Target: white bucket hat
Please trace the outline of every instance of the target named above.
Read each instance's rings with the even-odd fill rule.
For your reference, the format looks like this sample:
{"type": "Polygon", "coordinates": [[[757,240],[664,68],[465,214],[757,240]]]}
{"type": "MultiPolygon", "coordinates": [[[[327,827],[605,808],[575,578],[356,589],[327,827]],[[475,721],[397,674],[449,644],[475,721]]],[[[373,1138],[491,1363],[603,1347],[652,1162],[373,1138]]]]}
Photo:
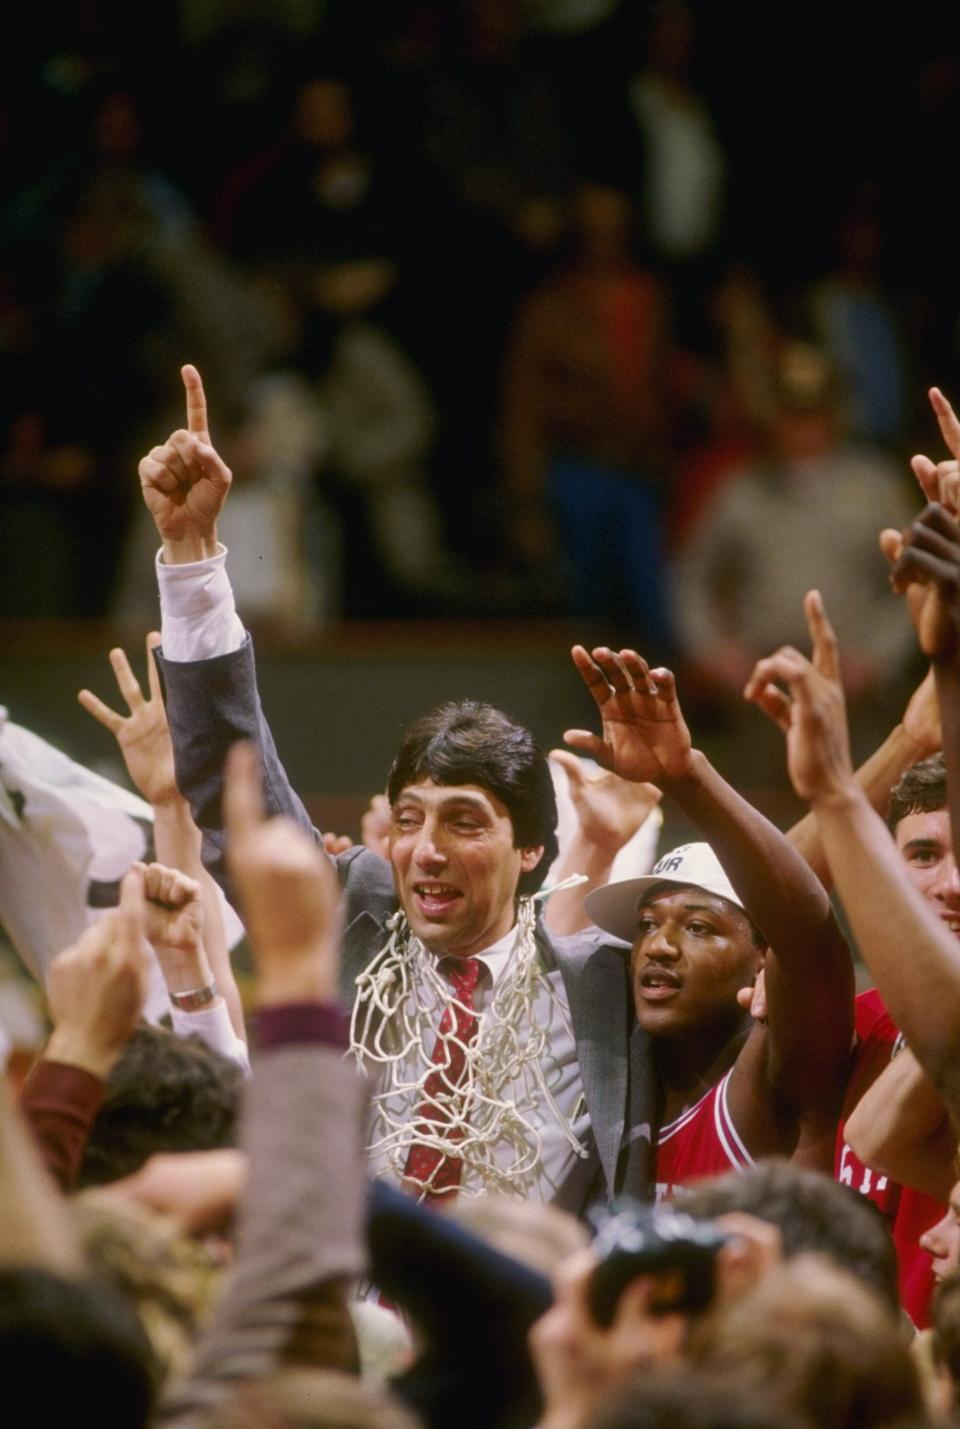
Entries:
{"type": "Polygon", "coordinates": [[[648,875],[611,883],[594,890],[586,897],[584,906],[592,921],[603,930],[631,945],[635,941],[637,912],[643,892],[656,885],[667,883],[696,887],[726,900],[742,910],[743,905],[710,846],[703,841],[679,846],[663,856],[648,875]]]}

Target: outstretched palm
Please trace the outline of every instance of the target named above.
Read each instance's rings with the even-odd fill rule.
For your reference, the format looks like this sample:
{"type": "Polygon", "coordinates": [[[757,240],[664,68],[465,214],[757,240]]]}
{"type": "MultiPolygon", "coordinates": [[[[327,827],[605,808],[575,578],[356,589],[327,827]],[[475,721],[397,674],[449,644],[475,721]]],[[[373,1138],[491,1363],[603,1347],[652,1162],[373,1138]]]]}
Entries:
{"type": "Polygon", "coordinates": [[[83,707],[115,736],[132,782],[145,800],[156,807],[179,797],[175,778],[173,749],[153,653],[159,642],[159,635],[152,633],[146,638],[149,698],[145,699],[124,651],[118,647],[110,652],[110,659],[120,691],[126,701],[130,712],[125,716],[112,709],[89,690],[80,690],[78,698],[83,707]]]}
{"type": "Polygon", "coordinates": [[[600,712],[603,730],[602,737],[580,729],[566,732],[565,742],[595,758],[602,766],[627,780],[656,783],[685,776],[690,770],[692,754],[690,736],[678,703],[673,675],[665,669],[650,670],[644,660],[633,650],[621,650],[618,655],[605,647],[594,648],[592,655],[581,646],[575,646],[570,653],[600,712]]]}

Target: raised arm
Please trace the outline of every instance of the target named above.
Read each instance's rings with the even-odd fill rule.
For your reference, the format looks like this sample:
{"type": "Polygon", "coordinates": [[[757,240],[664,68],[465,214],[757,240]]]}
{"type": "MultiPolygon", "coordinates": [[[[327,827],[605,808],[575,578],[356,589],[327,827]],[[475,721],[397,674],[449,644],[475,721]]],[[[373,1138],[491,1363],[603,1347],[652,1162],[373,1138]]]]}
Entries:
{"type": "Polygon", "coordinates": [[[210,441],[206,401],[200,376],[192,366],[182,368],[188,423],[142,459],[139,470],[143,495],[163,544],[157,569],[162,617],[162,648],[155,651],[173,743],[177,783],[202,834],[203,863],[229,892],[222,823],[223,768],[231,744],[246,739],[259,746],[266,774],[264,787],[269,813],[290,815],[312,832],[312,824],[303,805],[289,785],[260,706],[251,642],[238,617],[225,567],[226,551],[217,543],[217,520],[232,483],[230,472],[210,441]]]}
{"type": "Polygon", "coordinates": [[[931,660],[935,678],[943,736],[953,847],[960,851],[960,524],[940,505],[932,502],[898,539],[894,532],[884,532],[882,539],[886,554],[894,561],[893,578],[896,587],[904,592],[922,650],[931,660]]]}
{"type": "Polygon", "coordinates": [[[242,1211],[237,1259],[213,1318],[201,1338],[191,1376],[172,1391],[159,1423],[195,1425],[231,1394],[237,1384],[290,1363],[349,1369],[356,1354],[345,1298],[346,1284],[362,1271],[365,1174],[362,1146],[363,1089],[354,1067],[344,1061],[345,1023],[332,1002],[337,981],[339,887],[331,865],[309,837],[289,820],[263,818],[255,750],[243,746],[233,752],[227,777],[226,802],[232,873],[241,898],[255,959],[259,1043],[243,1142],[249,1161],[249,1182],[242,1211]]]}
{"type": "Polygon", "coordinates": [[[551,750],[549,758],[565,770],[576,823],[571,835],[561,850],[552,881],[560,883],[569,876],[579,874],[585,877],[585,882],[552,894],[547,903],[544,920],[553,933],[560,935],[572,934],[590,925],[583,905],[586,894],[609,881],[616,856],[642,827],[660,802],[661,792],[655,785],[624,780],[607,770],[592,772],[584,761],[566,750],[551,750]]]}
{"type": "MultiPolygon", "coordinates": [[[[891,1014],[954,1116],[960,1108],[960,1063],[955,1055],[960,1037],[960,945],[914,887],[904,863],[879,815],[873,809],[853,776],[843,692],[836,667],[819,669],[794,649],[787,647],[758,663],[746,693],[787,731],[788,769],[796,792],[808,801],[817,816],[823,847],[856,941],[891,1014]]],[[[818,593],[810,592],[806,602],[810,622],[826,620],[818,593]]]]}
{"type": "MultiPolygon", "coordinates": [[[[909,767],[943,748],[934,671],[932,667],[911,696],[902,718],[879,747],[856,771],[855,777],[872,807],[880,814],[885,813],[891,789],[909,767]]],[[[832,886],[832,877],[822,845],[816,817],[811,811],[795,824],[785,835],[829,890],[832,886]]]]}
{"type": "MultiPolygon", "coordinates": [[[[114,735],[133,784],[154,810],[154,845],[159,863],[182,872],[198,883],[203,917],[202,939],[204,954],[210,965],[205,982],[188,985],[196,989],[214,981],[226,1005],[234,1034],[244,1042],[246,1037],[241,1001],[231,965],[219,890],[202,863],[200,833],[176,784],[173,749],[154,656],[160,637],[152,631],[146,638],[148,693],[146,699],[122,648],[112,649],[109,657],[119,690],[129,708],[127,716],[115,711],[86,688],[77,695],[82,706],[114,735]]],[[[163,966],[169,992],[176,994],[190,990],[185,985],[172,986],[163,966]]]]}
{"type": "Polygon", "coordinates": [[[767,942],[766,983],[770,1036],[768,1071],[775,1088],[796,1111],[833,1097],[842,1080],[851,1040],[853,978],[849,954],[821,883],[785,837],[721,777],[702,753],[694,750],[679,706],[672,674],[664,669],[651,670],[635,651],[597,648],[591,657],[582,647],[574,647],[573,658],[598,707],[603,724],[602,737],[583,731],[569,731],[566,740],[625,778],[656,782],[710,843],[754,923],[767,942]]]}
{"type": "Polygon", "coordinates": [[[80,1166],[90,1130],[102,1102],[105,1082],[141,1016],[149,985],[148,960],[142,940],[144,923],[142,873],[136,865],[122,880],[119,907],[92,924],[74,945],[60,953],[51,964],[47,982],[47,1001],[53,1031],[41,1059],[35,1064],[21,1091],[21,1108],[39,1145],[47,1169],[63,1190],[69,1189],[80,1166]]]}

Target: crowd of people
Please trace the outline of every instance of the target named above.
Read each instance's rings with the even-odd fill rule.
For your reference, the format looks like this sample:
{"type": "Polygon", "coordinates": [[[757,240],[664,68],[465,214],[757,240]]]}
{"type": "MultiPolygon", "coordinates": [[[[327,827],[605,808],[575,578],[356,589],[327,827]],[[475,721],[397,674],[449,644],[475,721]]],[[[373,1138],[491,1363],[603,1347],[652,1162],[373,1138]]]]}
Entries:
{"type": "Polygon", "coordinates": [[[146,689],[119,648],[109,654],[125,713],[84,689],[79,702],[115,737],[132,782],[152,812],[151,849],[122,876],[115,900],[42,970],[52,1033],[21,1086],[8,1076],[0,1116],[0,1332],[14,1391],[44,1422],[82,1403],[104,1426],[355,1426],[815,1426],[928,1425],[957,1422],[960,1363],[960,1061],[960,883],[954,853],[960,817],[960,422],[938,388],[930,396],[950,458],[912,462],[927,505],[909,523],[877,532],[894,587],[885,594],[931,667],[894,726],[859,771],[851,759],[841,649],[819,590],[802,601],[810,655],[787,643],[756,659],[742,694],[783,731],[789,779],[809,813],[785,835],[744,798],[693,742],[672,672],[630,648],[573,646],[571,674],[592,696],[596,728],[567,730],[554,769],[527,730],[495,707],[459,697],[426,713],[405,732],[359,842],[315,827],[287,778],[258,697],[253,645],[238,613],[219,530],[234,478],[211,437],[203,381],[193,365],[182,368],[187,421],[139,462],[143,504],[157,534],[161,632],[148,635],[146,689]],[[222,892],[241,915],[255,965],[247,1007],[237,990],[222,892]],[[661,798],[681,812],[699,838],[656,856],[661,798]],[[874,985],[857,994],[850,933],[874,985]],[[569,806],[558,837],[557,780],[569,806]]]}
{"type": "MultiPolygon", "coordinates": [[[[120,703],[83,688],[79,704],[114,740],[136,795],[78,766],[0,712],[0,921],[43,996],[47,1022],[38,1057],[9,1056],[0,1088],[0,1341],[12,1413],[50,1424],[78,1411],[106,1429],[912,1429],[960,1423],[960,422],[944,392],[915,379],[954,357],[959,296],[951,238],[923,234],[939,311],[908,301],[882,254],[896,228],[882,189],[904,198],[936,175],[943,117],[960,113],[960,65],[937,44],[912,66],[919,96],[909,175],[892,158],[847,186],[831,258],[777,268],[709,58],[710,8],[666,0],[633,21],[618,0],[423,0],[391,8],[291,0],[273,10],[187,1],[133,35],[115,6],[78,5],[62,45],[31,36],[42,66],[0,102],[0,151],[11,181],[0,243],[4,615],[118,615],[146,631],[144,680],[121,647],[108,652],[120,703]],[[576,622],[569,678],[595,716],[548,756],[514,717],[458,688],[405,731],[355,838],[315,825],[284,769],[260,698],[251,630],[305,632],[334,617],[542,614],[576,622]],[[785,833],[751,801],[777,765],[805,812],[785,833]],[[45,167],[19,167],[16,127],[39,117],[52,135],[45,167]],[[930,406],[948,455],[902,457],[930,406]],[[164,440],[173,374],[185,351],[199,361],[180,369],[187,416],[164,440]],[[210,124],[170,98],[171,78],[211,100],[210,124]],[[244,935],[253,972],[240,976],[232,952],[244,935]],[[664,811],[691,835],[663,841],[664,811]],[[850,735],[874,750],[855,768],[850,735]]],[[[21,1041],[0,996],[2,1056],[21,1041]]]]}
{"type": "MultiPolygon", "coordinates": [[[[419,0],[384,8],[357,0],[292,0],[263,16],[240,5],[189,0],[130,27],[110,0],[60,6],[61,26],[31,25],[0,103],[0,155],[6,179],[0,238],[0,370],[3,374],[0,510],[10,538],[0,615],[111,617],[152,624],[155,594],[143,574],[151,530],[130,496],[125,472],[176,406],[170,374],[185,353],[199,363],[218,402],[218,436],[238,481],[224,531],[247,616],[302,634],[338,618],[569,615],[679,659],[723,699],[775,630],[784,639],[798,620],[791,562],[742,550],[742,512],[765,494],[770,516],[817,550],[827,529],[844,545],[835,567],[815,574],[844,637],[852,694],[881,691],[903,652],[895,634],[865,620],[864,533],[855,506],[834,508],[839,479],[864,502],[894,486],[923,416],[917,396],[955,360],[959,296],[950,244],[911,221],[951,157],[960,105],[960,69],[935,26],[912,46],[894,40],[901,82],[878,85],[855,52],[840,85],[820,84],[815,107],[791,67],[755,67],[711,6],[674,0],[419,0]],[[820,374],[802,381],[780,350],[788,338],[813,346],[820,374]],[[205,101],[202,123],[169,101],[168,74],[205,101]],[[898,142],[859,143],[857,126],[891,124],[898,142]],[[753,590],[762,579],[777,588],[764,623],[753,590]],[[761,137],[779,129],[774,166],[761,137]],[[794,135],[793,112],[802,97],[802,135],[794,135]]],[[[845,65],[839,34],[820,47],[810,10],[775,39],[803,65],[845,65]]],[[[757,51],[774,38],[755,20],[757,51]]]]}

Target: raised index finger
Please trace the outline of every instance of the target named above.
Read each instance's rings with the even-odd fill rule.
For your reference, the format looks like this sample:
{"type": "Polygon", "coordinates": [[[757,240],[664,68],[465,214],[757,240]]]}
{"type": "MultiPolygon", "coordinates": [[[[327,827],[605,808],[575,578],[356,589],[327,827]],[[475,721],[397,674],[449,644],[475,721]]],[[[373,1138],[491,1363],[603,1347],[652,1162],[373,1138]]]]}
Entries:
{"type": "Polygon", "coordinates": [[[184,385],[186,397],[187,427],[188,431],[201,437],[204,441],[208,441],[208,424],[206,400],[202,380],[198,371],[192,364],[186,364],[181,369],[181,374],[184,385]]]}
{"type": "Polygon", "coordinates": [[[836,636],[825,610],[820,592],[812,589],[805,597],[804,608],[812,643],[812,662],[815,668],[828,679],[836,681],[839,677],[839,660],[836,636]]]}
{"type": "Polygon", "coordinates": [[[939,388],[933,387],[928,394],[945,442],[952,455],[960,460],[960,421],[957,417],[951,404],[939,388]]]}

